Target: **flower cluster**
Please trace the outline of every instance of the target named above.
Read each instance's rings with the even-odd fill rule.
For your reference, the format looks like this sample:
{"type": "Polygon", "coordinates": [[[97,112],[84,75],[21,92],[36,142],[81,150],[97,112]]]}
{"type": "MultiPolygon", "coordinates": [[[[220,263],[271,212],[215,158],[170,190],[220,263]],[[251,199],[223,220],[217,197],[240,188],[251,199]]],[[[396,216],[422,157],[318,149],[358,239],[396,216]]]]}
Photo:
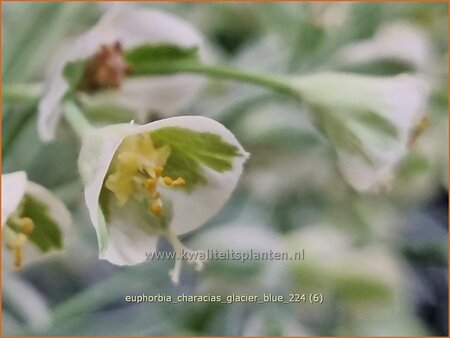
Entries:
{"type": "MultiPolygon", "coordinates": [[[[157,239],[162,236],[172,245],[179,257],[185,249],[178,236],[196,229],[216,214],[224,205],[237,185],[245,162],[249,155],[226,127],[210,118],[195,116],[170,117],[146,124],[149,114],[158,110],[164,117],[176,115],[196,94],[203,82],[197,75],[176,73],[170,65],[189,65],[188,70],[208,74],[208,68],[201,68],[206,52],[201,34],[187,23],[169,14],[158,11],[121,8],[108,11],[97,24],[79,38],[61,61],[45,95],[39,103],[38,130],[43,141],[53,140],[65,103],[82,106],[105,103],[130,109],[138,122],[109,125],[84,131],[78,166],[85,186],[84,195],[90,218],[97,232],[100,257],[118,265],[131,265],[145,261],[148,252],[157,250],[157,239]]],[[[232,76],[239,80],[252,78],[251,82],[269,86],[299,99],[309,111],[314,125],[336,148],[337,164],[346,180],[355,190],[366,191],[388,186],[396,167],[405,155],[421,127],[429,90],[422,80],[412,76],[376,77],[338,73],[321,73],[300,77],[260,76],[217,68],[213,76],[232,76]]],[[[2,204],[2,222],[5,244],[14,254],[16,267],[22,266],[24,245],[29,241],[43,252],[62,247],[59,217],[70,219],[65,208],[44,189],[27,181],[25,173],[16,173],[3,176],[3,186],[6,203],[2,204]],[[43,195],[46,203],[39,202],[43,195]]],[[[371,51],[387,44],[390,48],[384,50],[387,57],[399,54],[395,43],[385,40],[385,33],[380,33],[375,39],[343,50],[342,55],[353,55],[356,62],[372,59],[371,51]]],[[[181,260],[177,261],[170,275],[175,283],[179,280],[181,260]]],[[[200,270],[202,261],[188,261],[200,270]]]]}

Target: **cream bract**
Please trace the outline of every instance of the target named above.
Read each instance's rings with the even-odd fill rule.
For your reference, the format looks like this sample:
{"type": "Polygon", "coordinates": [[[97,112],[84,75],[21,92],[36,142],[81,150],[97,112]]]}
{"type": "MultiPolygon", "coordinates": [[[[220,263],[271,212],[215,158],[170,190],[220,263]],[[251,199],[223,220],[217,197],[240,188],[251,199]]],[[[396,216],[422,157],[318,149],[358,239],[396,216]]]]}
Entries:
{"type": "Polygon", "coordinates": [[[336,146],[338,157],[338,165],[349,184],[358,190],[368,190],[388,184],[393,175],[396,166],[408,151],[408,146],[413,137],[414,131],[419,125],[425,114],[426,104],[429,90],[427,84],[418,78],[410,75],[401,75],[393,77],[375,77],[335,73],[320,74],[307,76],[293,81],[303,102],[310,108],[317,127],[336,146]]]}

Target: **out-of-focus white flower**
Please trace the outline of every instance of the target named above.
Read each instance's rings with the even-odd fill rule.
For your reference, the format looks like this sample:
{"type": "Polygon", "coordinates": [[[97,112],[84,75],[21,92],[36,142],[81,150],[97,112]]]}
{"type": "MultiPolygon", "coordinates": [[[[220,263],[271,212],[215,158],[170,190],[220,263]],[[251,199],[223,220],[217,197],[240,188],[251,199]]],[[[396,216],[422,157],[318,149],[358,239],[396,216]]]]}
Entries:
{"type": "Polygon", "coordinates": [[[324,73],[305,77],[294,80],[294,85],[297,89],[302,100],[313,112],[313,118],[317,127],[336,146],[338,157],[338,165],[345,178],[354,189],[363,191],[388,185],[393,176],[394,169],[407,152],[409,144],[421,122],[426,111],[426,104],[429,90],[427,85],[421,80],[416,77],[404,74],[393,77],[374,77],[334,73],[324,73]]]}
{"type": "MultiPolygon", "coordinates": [[[[132,124],[123,124],[108,126],[95,130],[86,136],[80,153],[79,168],[85,183],[85,197],[91,220],[97,231],[100,252],[99,257],[118,265],[131,265],[145,261],[147,253],[155,251],[158,235],[165,236],[173,246],[178,257],[186,250],[176,236],[195,229],[203,224],[220,210],[233,191],[241,174],[243,165],[248,155],[230,131],[219,123],[209,118],[196,116],[185,116],[165,119],[140,126],[132,124]]],[[[181,259],[176,261],[175,269],[171,273],[173,281],[178,282],[181,259]]],[[[203,263],[193,258],[191,263],[195,263],[199,269],[203,263]]]]}
{"type": "MultiPolygon", "coordinates": [[[[48,90],[39,105],[38,131],[42,140],[48,141],[53,139],[61,114],[61,101],[70,87],[63,75],[64,67],[70,62],[90,59],[96,55],[101,55],[113,52],[108,61],[122,73],[117,75],[125,75],[126,68],[119,58],[114,58],[114,52],[126,51],[144,45],[156,45],[167,44],[186,48],[198,47],[200,58],[204,57],[203,43],[201,34],[188,23],[168,13],[155,10],[125,8],[121,7],[111,9],[103,15],[97,24],[77,39],[73,46],[63,58],[50,81],[48,90]]],[[[176,114],[180,109],[191,101],[203,83],[203,79],[195,75],[182,75],[130,78],[125,78],[118,89],[105,89],[84,99],[101,103],[116,104],[135,112],[138,119],[143,120],[149,112],[157,111],[167,116],[176,114]]]]}
{"type": "Polygon", "coordinates": [[[393,254],[388,249],[378,246],[354,246],[354,238],[343,231],[328,224],[312,224],[286,235],[286,244],[287,252],[294,252],[304,248],[305,254],[305,260],[300,262],[290,261],[290,270],[295,281],[299,285],[305,290],[333,293],[345,298],[346,301],[354,301],[364,306],[368,306],[372,304],[381,304],[388,300],[396,302],[399,298],[407,296],[404,292],[404,282],[407,271],[400,258],[393,254]],[[356,288],[353,292],[352,285],[356,288]],[[364,294],[361,290],[365,290],[364,294]]]}
{"type": "Polygon", "coordinates": [[[408,64],[415,70],[423,70],[429,66],[431,57],[431,44],[430,40],[423,29],[416,25],[406,22],[396,22],[383,25],[373,38],[350,44],[341,48],[336,54],[335,59],[339,64],[349,65],[354,64],[366,64],[380,60],[396,60],[408,64]]]}
{"type": "MultiPolygon", "coordinates": [[[[22,266],[24,258],[28,261],[38,258],[44,253],[62,249],[65,231],[69,226],[71,222],[71,216],[69,212],[62,202],[49,191],[43,187],[35,183],[28,181],[25,172],[21,171],[2,175],[2,233],[3,241],[6,246],[14,255],[14,264],[17,268],[22,266]]],[[[9,256],[7,251],[5,256],[9,256]]],[[[8,258],[6,262],[11,261],[8,258]]]]}
{"type": "Polygon", "coordinates": [[[413,145],[411,152],[399,166],[399,176],[395,183],[393,191],[393,196],[404,203],[422,203],[433,198],[443,186],[447,190],[448,160],[448,147],[447,143],[441,141],[448,138],[448,116],[434,112],[430,117],[429,125],[413,145]]]}

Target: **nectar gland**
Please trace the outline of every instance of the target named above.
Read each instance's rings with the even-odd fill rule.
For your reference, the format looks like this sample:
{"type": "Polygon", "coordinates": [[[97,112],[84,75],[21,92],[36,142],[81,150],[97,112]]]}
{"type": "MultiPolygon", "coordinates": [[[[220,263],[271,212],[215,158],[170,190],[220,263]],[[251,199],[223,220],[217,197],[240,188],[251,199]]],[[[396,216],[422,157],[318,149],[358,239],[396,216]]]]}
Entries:
{"type": "Polygon", "coordinates": [[[121,44],[118,41],[110,45],[105,44],[100,46],[99,50],[89,59],[79,89],[88,92],[94,92],[102,89],[106,89],[110,88],[115,89],[119,88],[126,76],[130,73],[131,69],[124,58],[121,44]]]}

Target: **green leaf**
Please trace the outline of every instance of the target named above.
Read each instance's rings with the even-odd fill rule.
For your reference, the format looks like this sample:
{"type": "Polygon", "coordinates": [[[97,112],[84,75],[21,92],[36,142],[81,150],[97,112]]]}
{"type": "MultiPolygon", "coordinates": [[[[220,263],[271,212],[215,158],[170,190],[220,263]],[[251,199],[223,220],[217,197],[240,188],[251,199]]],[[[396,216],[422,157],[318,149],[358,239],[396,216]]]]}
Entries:
{"type": "Polygon", "coordinates": [[[165,166],[165,174],[173,178],[182,177],[186,180],[186,189],[191,189],[198,184],[205,184],[206,180],[202,171],[201,165],[204,165],[218,172],[223,172],[231,170],[233,158],[240,155],[237,147],[226,142],[218,135],[206,132],[198,132],[178,127],[162,128],[151,133],[151,137],[156,147],[160,147],[165,145],[169,145],[172,151],[165,166]]]}
{"type": "Polygon", "coordinates": [[[165,44],[161,44],[159,45],[143,45],[125,52],[124,55],[126,61],[131,67],[131,75],[137,75],[142,73],[146,69],[153,66],[157,68],[164,64],[183,62],[198,62],[199,60],[197,47],[193,47],[185,48],[173,45],[165,44]]]}
{"type": "Polygon", "coordinates": [[[52,218],[49,213],[49,208],[41,202],[27,195],[26,194],[23,204],[23,215],[32,219],[34,223],[34,229],[30,236],[30,240],[43,252],[47,252],[53,249],[62,249],[62,234],[56,222],[52,218]]]}
{"type": "Polygon", "coordinates": [[[375,33],[379,26],[381,21],[384,7],[380,3],[376,2],[365,2],[361,3],[355,3],[351,5],[350,12],[350,26],[354,31],[352,35],[354,39],[362,39],[370,37],[375,33]]]}
{"type": "Polygon", "coordinates": [[[69,85],[69,92],[74,91],[78,88],[82,80],[87,65],[87,61],[77,61],[73,62],[70,62],[66,64],[63,70],[63,75],[69,85]]]}
{"type": "Polygon", "coordinates": [[[2,25],[4,30],[3,51],[4,55],[3,64],[3,82],[26,83],[40,75],[42,69],[55,54],[55,49],[57,49],[68,35],[83,29],[86,25],[91,23],[91,17],[92,7],[89,3],[36,3],[24,2],[14,4],[9,8],[8,13],[3,15],[2,25]]]}
{"type": "Polygon", "coordinates": [[[311,12],[311,8],[305,6],[301,12],[297,25],[297,37],[292,49],[291,56],[289,62],[289,69],[293,71],[303,66],[305,59],[309,59],[314,56],[314,53],[322,46],[326,36],[325,28],[315,22],[314,17],[311,12]]]}

